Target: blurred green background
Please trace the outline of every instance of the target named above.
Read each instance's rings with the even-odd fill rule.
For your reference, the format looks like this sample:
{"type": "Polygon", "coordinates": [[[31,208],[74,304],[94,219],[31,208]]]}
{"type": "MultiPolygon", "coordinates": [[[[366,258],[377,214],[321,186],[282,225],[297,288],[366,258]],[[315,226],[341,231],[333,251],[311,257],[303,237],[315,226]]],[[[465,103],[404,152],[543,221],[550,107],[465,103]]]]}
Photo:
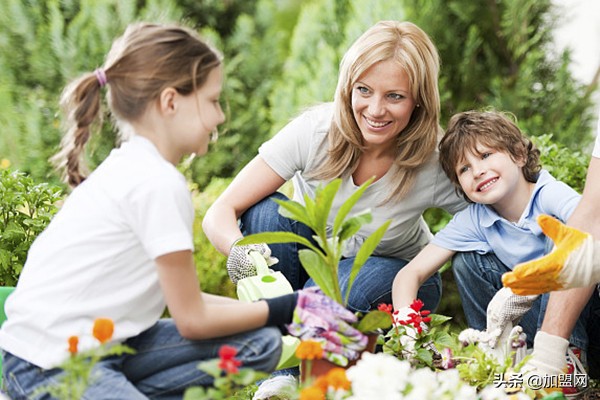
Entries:
{"type": "MultiPolygon", "coordinates": [[[[0,15],[0,168],[22,171],[36,183],[54,185],[67,193],[47,160],[56,150],[61,137],[58,99],[64,84],[82,72],[92,71],[100,65],[113,40],[131,21],[179,22],[195,28],[224,53],[226,76],[223,98],[228,119],[222,128],[222,136],[207,155],[180,166],[192,185],[197,213],[195,255],[202,288],[209,292],[234,296],[234,288],[227,278],[223,257],[214,250],[202,232],[200,222],[206,210],[235,174],[256,154],[258,146],[307,106],[333,98],[339,61],[347,48],[365,29],[382,19],[410,20],[423,28],[437,45],[442,61],[440,88],[442,103],[442,127],[453,113],[475,108],[489,107],[514,113],[523,131],[535,140],[542,151],[544,165],[556,176],[581,192],[584,181],[595,113],[592,97],[597,84],[585,85],[574,79],[569,70],[571,53],[558,51],[552,43],[552,34],[564,13],[548,0],[395,0],[17,0],[2,0],[0,15]]],[[[19,190],[16,186],[4,191],[0,213],[6,217],[0,231],[0,281],[9,282],[1,273],[17,274],[9,265],[24,261],[13,250],[14,240],[5,240],[9,210],[23,210],[16,195],[8,201],[8,190],[19,190]]],[[[114,145],[115,135],[107,124],[93,139],[87,155],[91,168],[102,161],[114,145]]],[[[455,324],[464,324],[464,319],[450,270],[443,273],[445,290],[440,312],[455,317],[455,324]]],[[[446,223],[448,216],[438,209],[427,212],[427,222],[435,232],[446,223]]]]}

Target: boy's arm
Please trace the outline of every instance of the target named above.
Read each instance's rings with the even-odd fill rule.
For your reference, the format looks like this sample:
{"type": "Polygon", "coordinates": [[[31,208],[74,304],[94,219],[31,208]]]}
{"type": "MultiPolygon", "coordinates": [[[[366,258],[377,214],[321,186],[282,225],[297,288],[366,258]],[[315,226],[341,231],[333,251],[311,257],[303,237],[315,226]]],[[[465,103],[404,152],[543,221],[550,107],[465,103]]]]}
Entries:
{"type": "Polygon", "coordinates": [[[442,267],[444,263],[450,259],[456,252],[443,248],[433,244],[429,244],[418,253],[417,256],[398,272],[393,282],[392,295],[393,305],[395,310],[399,310],[403,307],[409,306],[416,297],[420,286],[431,276],[442,267]]]}

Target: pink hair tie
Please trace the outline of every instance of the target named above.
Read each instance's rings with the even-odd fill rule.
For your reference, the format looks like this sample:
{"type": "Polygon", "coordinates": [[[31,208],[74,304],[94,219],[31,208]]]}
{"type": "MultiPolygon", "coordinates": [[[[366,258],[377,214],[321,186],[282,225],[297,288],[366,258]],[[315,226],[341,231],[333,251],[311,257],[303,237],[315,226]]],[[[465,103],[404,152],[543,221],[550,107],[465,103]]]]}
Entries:
{"type": "Polygon", "coordinates": [[[105,86],[107,83],[107,78],[104,69],[100,68],[99,68],[95,70],[94,73],[101,88],[105,86]]]}

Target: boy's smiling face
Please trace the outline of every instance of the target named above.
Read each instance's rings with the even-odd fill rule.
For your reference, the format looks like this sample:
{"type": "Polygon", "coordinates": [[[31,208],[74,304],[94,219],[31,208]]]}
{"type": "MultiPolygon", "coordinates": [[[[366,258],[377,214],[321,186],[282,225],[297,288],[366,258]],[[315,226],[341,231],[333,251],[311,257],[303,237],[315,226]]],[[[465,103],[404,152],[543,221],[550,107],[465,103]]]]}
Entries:
{"type": "Polygon", "coordinates": [[[456,173],[462,189],[471,201],[492,206],[500,213],[502,209],[509,208],[514,204],[519,206],[524,195],[529,198],[530,183],[525,180],[522,169],[525,163],[522,159],[516,161],[506,152],[490,148],[479,143],[474,151],[467,150],[456,167],[456,173]]]}

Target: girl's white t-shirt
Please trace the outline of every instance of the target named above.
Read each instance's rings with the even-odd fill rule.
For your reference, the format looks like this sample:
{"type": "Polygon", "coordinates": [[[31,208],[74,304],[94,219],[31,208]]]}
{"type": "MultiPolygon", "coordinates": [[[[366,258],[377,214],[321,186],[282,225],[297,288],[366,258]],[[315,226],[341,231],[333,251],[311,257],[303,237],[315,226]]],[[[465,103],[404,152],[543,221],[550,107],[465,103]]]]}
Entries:
{"type": "Polygon", "coordinates": [[[181,250],[193,250],[192,228],[194,212],[189,191],[184,177],[175,167],[164,159],[150,141],[142,137],[135,136],[112,153],[87,179],[72,192],[46,229],[33,243],[15,292],[8,298],[5,309],[8,318],[0,331],[0,348],[47,370],[58,365],[68,356],[68,337],[79,336],[81,350],[98,344],[92,337],[93,320],[100,317],[110,318],[115,322],[114,341],[121,342],[140,333],[155,324],[165,310],[165,301],[159,283],[155,261],[158,256],[181,250]]]}

